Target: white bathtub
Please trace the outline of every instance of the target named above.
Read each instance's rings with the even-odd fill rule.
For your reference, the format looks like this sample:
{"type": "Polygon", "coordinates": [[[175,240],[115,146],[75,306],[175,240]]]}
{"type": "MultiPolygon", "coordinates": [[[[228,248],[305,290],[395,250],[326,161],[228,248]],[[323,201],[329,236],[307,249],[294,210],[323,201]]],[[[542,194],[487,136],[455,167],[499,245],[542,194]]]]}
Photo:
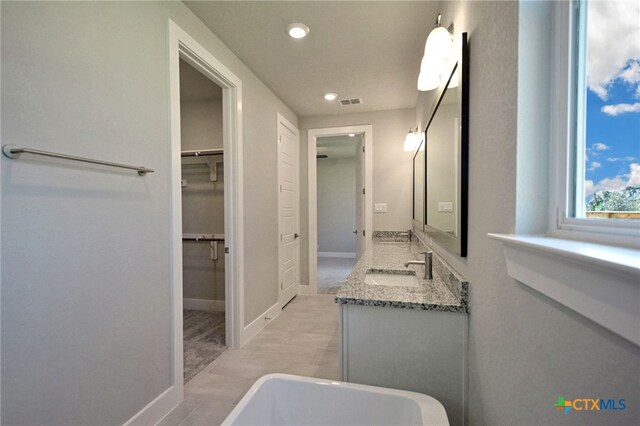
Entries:
{"type": "Polygon", "coordinates": [[[221,425],[321,425],[325,426],[340,425],[356,426],[361,425],[449,425],[445,410],[440,402],[429,396],[417,393],[378,387],[283,374],[272,374],[261,377],[256,382],[221,425]]]}

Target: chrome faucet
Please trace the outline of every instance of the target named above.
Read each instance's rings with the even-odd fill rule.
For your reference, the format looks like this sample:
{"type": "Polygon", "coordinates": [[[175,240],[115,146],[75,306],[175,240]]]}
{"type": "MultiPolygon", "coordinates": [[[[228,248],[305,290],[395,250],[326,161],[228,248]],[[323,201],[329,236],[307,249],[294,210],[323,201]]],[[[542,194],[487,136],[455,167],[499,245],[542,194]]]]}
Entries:
{"type": "Polygon", "coordinates": [[[424,278],[427,279],[433,279],[432,266],[432,252],[430,251],[420,253],[425,255],[425,261],[420,261],[414,260],[407,262],[404,265],[406,269],[410,265],[424,265],[425,269],[424,278]]]}

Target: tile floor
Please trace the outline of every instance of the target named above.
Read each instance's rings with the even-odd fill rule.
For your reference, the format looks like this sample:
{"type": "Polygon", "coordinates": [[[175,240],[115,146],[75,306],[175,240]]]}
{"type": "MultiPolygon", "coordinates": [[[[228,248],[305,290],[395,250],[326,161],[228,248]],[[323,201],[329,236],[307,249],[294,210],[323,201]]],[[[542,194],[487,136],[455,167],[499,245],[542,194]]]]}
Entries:
{"type": "Polygon", "coordinates": [[[228,349],[224,353],[186,385],[184,401],[161,421],[159,425],[219,425],[255,381],[261,376],[271,373],[285,373],[339,380],[338,365],[338,308],[332,295],[319,295],[317,296],[297,296],[284,309],[277,318],[270,323],[255,337],[241,349],[228,349]]]}
{"type": "Polygon", "coordinates": [[[318,293],[325,294],[335,294],[346,280],[348,276],[352,271],[357,261],[355,258],[340,258],[318,257],[317,266],[317,281],[318,293]]]}

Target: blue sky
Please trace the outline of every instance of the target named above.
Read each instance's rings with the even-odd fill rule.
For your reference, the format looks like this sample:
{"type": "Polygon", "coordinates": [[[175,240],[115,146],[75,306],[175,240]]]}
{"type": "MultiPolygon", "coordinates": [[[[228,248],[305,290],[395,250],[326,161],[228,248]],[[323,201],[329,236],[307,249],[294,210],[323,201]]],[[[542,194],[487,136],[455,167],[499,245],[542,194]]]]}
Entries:
{"type": "Polygon", "coordinates": [[[627,186],[640,186],[640,1],[627,2],[593,1],[588,3],[587,56],[587,78],[588,82],[587,99],[586,126],[585,195],[587,200],[591,199],[594,192],[605,190],[620,190],[627,186]]]}

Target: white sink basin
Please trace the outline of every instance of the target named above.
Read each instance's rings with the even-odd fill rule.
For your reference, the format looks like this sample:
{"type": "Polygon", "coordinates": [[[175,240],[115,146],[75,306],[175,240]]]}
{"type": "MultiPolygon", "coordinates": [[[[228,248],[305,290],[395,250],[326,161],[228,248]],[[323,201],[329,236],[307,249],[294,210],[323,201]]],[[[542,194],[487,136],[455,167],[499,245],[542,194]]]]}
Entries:
{"type": "Polygon", "coordinates": [[[415,274],[396,274],[381,272],[367,272],[364,279],[365,284],[372,285],[396,286],[409,287],[418,287],[418,280],[415,274]]]}
{"type": "Polygon", "coordinates": [[[439,401],[427,395],[406,391],[299,376],[280,374],[270,374],[259,379],[252,387],[223,422],[223,426],[254,425],[293,425],[297,426],[312,425],[334,426],[345,425],[353,426],[400,425],[449,425],[445,409],[439,401]]]}

